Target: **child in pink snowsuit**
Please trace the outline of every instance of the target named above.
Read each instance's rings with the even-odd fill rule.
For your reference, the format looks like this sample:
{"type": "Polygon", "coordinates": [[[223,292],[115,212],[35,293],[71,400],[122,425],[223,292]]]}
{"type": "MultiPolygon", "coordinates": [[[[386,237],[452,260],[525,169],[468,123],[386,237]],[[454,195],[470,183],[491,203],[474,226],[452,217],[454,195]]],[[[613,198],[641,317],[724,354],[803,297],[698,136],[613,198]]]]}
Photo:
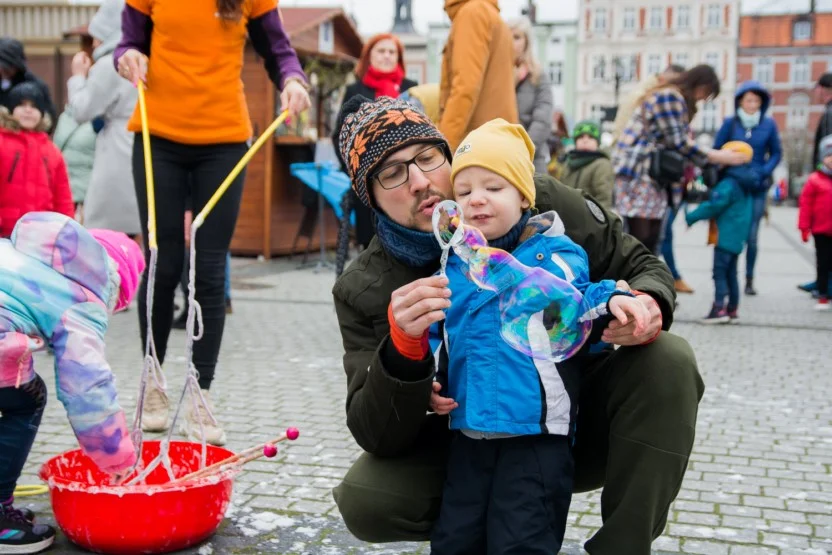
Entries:
{"type": "Polygon", "coordinates": [[[50,346],[54,352],[58,400],[62,402],[81,448],[104,472],[117,473],[130,469],[137,459],[123,411],[118,402],[114,378],[105,357],[104,337],[110,314],[126,307],[137,291],[139,279],[145,265],[141,249],[124,234],[106,230],[86,230],[71,218],[54,212],[29,212],[17,222],[10,239],[0,239],[0,551],[11,545],[16,553],[33,553],[50,545],[54,539],[54,531],[49,526],[32,524],[31,516],[12,508],[12,495],[35,438],[47,399],[46,386],[34,369],[32,353],[50,346]]]}

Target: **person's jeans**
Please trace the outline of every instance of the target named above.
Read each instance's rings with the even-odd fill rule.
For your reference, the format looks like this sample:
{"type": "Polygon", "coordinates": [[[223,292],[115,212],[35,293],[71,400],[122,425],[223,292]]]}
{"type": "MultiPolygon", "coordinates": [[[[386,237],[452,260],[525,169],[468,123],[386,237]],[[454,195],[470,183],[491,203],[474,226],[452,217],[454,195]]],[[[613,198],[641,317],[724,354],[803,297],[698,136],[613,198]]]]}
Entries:
{"type": "Polygon", "coordinates": [[[753,197],[752,221],[747,241],[746,260],[746,279],[751,280],[754,276],[754,269],[758,252],[758,239],[760,222],[765,212],[766,200],[766,194],[753,197]]]}
{"type": "Polygon", "coordinates": [[[714,251],[713,276],[715,288],[715,305],[719,307],[725,307],[725,298],[728,297],[728,308],[733,309],[738,308],[740,291],[737,270],[737,266],[739,255],[731,253],[717,247],[714,251]]]}
{"type": "Polygon", "coordinates": [[[12,497],[16,485],[30,452],[40,425],[47,398],[46,386],[41,377],[36,375],[35,379],[17,388],[11,387],[0,388],[0,501],[5,501],[12,497]]]}
{"type": "MultiPolygon", "coordinates": [[[[173,299],[182,275],[185,248],[184,233],[185,202],[190,190],[194,212],[199,212],[247,150],[246,142],[203,145],[182,144],[152,136],[151,143],[155,172],[158,256],[153,305],[152,330],[160,363],[164,361],[173,319],[173,299]]],[[[213,379],[222,340],[226,314],[224,294],[227,256],[239,212],[245,174],[243,170],[216,204],[196,236],[195,296],[201,307],[203,324],[202,338],[194,343],[193,360],[199,375],[200,388],[208,389],[213,379]]],[[[137,136],[133,149],[133,173],[141,220],[147,222],[146,182],[142,139],[137,136]]],[[[142,349],[146,346],[147,333],[146,294],[148,270],[145,270],[139,294],[139,314],[142,349]]]]}
{"type": "Polygon", "coordinates": [[[678,281],[681,277],[676,266],[673,248],[673,224],[678,213],[682,205],[674,209],[668,209],[664,230],[664,235],[661,247],[661,254],[665,261],[674,279],[678,281]]]}
{"type": "MultiPolygon", "coordinates": [[[[183,270],[180,285],[180,289],[185,299],[185,306],[187,311],[188,288],[189,278],[190,252],[186,249],[185,254],[183,270]]],[[[226,302],[231,301],[231,280],[230,276],[231,266],[231,256],[229,251],[226,257],[226,263],[224,287],[224,294],[226,302]]]]}

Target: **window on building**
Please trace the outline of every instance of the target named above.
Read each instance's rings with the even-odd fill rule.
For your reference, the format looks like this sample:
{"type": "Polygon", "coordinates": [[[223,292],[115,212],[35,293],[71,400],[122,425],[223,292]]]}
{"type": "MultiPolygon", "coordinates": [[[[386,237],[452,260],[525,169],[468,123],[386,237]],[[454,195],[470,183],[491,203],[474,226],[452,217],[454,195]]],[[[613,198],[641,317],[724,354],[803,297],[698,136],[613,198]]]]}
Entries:
{"type": "Polygon", "coordinates": [[[712,67],[718,74],[720,73],[719,64],[720,60],[720,56],[718,52],[709,52],[705,54],[704,63],[712,67]]]}
{"type": "Polygon", "coordinates": [[[755,79],[763,84],[771,84],[773,81],[773,64],[771,58],[759,58],[755,65],[755,79]]]}
{"type": "Polygon", "coordinates": [[[676,13],[676,29],[686,29],[690,28],[690,6],[687,5],[677,6],[676,13]]]}
{"type": "Polygon", "coordinates": [[[660,6],[655,6],[650,8],[649,29],[660,29],[664,28],[664,17],[665,11],[664,7],[660,6]]]}
{"type": "Polygon", "coordinates": [[[600,55],[596,55],[593,59],[592,70],[592,82],[604,82],[606,72],[604,56],[600,55]]]}
{"type": "Polygon", "coordinates": [[[713,102],[705,102],[702,108],[702,131],[707,132],[713,132],[717,130],[718,110],[717,104],[713,102]]]}
{"type": "Polygon", "coordinates": [[[788,129],[807,129],[809,122],[810,99],[808,95],[800,93],[791,95],[787,102],[787,113],[786,124],[788,129]]]}
{"type": "Polygon", "coordinates": [[[688,68],[689,60],[689,54],[686,52],[678,52],[673,56],[674,63],[683,67],[688,68]]]}
{"type": "Polygon", "coordinates": [[[552,85],[561,85],[563,81],[563,62],[557,61],[553,61],[548,63],[548,73],[549,79],[552,85]]]}
{"type": "Polygon", "coordinates": [[[721,26],[722,22],[722,6],[719,4],[709,4],[707,10],[707,28],[717,28],[721,26]]]}
{"type": "Polygon", "coordinates": [[[617,67],[616,70],[621,82],[631,82],[635,80],[636,76],[636,68],[637,58],[634,54],[629,56],[623,56],[616,58],[617,67]]]}
{"type": "Polygon", "coordinates": [[[599,104],[592,104],[590,114],[590,119],[597,122],[603,121],[605,113],[606,113],[603,106],[599,104]]]}
{"type": "Polygon", "coordinates": [[[804,85],[809,83],[810,79],[810,67],[808,58],[804,56],[800,56],[795,59],[792,65],[791,80],[793,85],[804,85]]]}
{"type": "Polygon", "coordinates": [[[660,73],[662,70],[662,54],[650,54],[647,58],[646,75],[652,75],[660,73]]]}
{"type": "Polygon", "coordinates": [[[607,28],[607,12],[606,8],[596,8],[594,14],[594,31],[605,31],[607,28]]]}
{"type": "Polygon", "coordinates": [[[625,8],[623,12],[622,25],[623,30],[628,31],[632,31],[636,29],[636,12],[635,8],[629,7],[625,8]]]}
{"type": "Polygon", "coordinates": [[[810,21],[796,21],[793,26],[793,37],[794,41],[807,40],[811,39],[812,31],[812,26],[810,21]]]}

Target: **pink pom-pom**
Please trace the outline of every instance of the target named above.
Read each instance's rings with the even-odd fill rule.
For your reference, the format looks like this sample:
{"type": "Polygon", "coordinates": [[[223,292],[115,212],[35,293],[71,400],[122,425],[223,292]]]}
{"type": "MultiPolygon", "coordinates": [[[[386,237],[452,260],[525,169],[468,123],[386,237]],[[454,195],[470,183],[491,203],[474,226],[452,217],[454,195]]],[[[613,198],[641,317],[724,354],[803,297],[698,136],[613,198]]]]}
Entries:
{"type": "Polygon", "coordinates": [[[266,444],[268,445],[265,445],[263,450],[264,456],[268,458],[272,458],[276,456],[278,452],[278,450],[276,446],[271,444],[266,444]]]}
{"type": "Polygon", "coordinates": [[[286,430],[286,435],[287,439],[292,440],[296,440],[299,436],[299,431],[296,427],[291,427],[286,430]]]}

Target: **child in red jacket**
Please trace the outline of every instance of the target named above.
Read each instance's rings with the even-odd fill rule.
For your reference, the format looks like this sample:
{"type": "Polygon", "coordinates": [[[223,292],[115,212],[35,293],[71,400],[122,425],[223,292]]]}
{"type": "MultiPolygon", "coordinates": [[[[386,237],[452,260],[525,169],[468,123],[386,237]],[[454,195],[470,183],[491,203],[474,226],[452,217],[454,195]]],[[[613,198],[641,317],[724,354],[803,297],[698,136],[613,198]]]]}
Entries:
{"type": "Polygon", "coordinates": [[[832,134],[822,140],[819,147],[819,153],[822,164],[819,169],[810,175],[801,193],[799,201],[799,227],[804,242],[808,242],[810,234],[814,236],[815,247],[816,251],[818,298],[816,310],[830,310],[829,295],[830,272],[832,272],[832,134]]]}
{"type": "Polygon", "coordinates": [[[9,237],[17,221],[26,213],[37,211],[51,211],[74,217],[74,209],[65,162],[59,150],[52,142],[46,132],[51,123],[46,112],[46,100],[38,87],[34,83],[24,82],[14,87],[8,95],[8,109],[0,106],[0,238],[9,237]]]}

